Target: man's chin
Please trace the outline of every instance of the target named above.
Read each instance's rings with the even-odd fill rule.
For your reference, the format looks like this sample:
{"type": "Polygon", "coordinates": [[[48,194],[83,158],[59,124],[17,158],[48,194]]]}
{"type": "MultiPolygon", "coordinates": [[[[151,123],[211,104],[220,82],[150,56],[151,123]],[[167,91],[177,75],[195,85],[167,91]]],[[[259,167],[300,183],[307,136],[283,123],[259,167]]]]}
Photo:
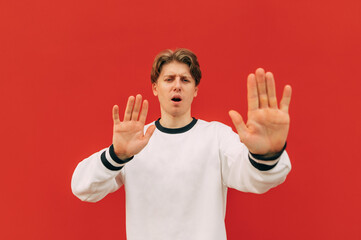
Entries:
{"type": "Polygon", "coordinates": [[[164,107],[162,111],[168,115],[172,116],[173,118],[180,117],[184,116],[188,111],[188,109],[185,109],[184,106],[176,105],[172,105],[165,108],[164,107]]]}
{"type": "Polygon", "coordinates": [[[173,110],[169,111],[169,115],[170,115],[175,118],[177,117],[181,117],[184,116],[184,115],[186,112],[179,108],[174,108],[176,109],[171,109],[173,110]]]}

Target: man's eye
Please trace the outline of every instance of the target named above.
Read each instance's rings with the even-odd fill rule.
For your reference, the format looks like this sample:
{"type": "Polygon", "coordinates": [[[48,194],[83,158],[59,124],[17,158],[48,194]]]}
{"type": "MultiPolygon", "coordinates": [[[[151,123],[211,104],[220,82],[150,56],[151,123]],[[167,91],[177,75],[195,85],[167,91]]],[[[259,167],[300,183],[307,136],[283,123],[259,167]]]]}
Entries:
{"type": "Polygon", "coordinates": [[[189,82],[189,80],[187,79],[183,79],[184,82],[189,82]]]}

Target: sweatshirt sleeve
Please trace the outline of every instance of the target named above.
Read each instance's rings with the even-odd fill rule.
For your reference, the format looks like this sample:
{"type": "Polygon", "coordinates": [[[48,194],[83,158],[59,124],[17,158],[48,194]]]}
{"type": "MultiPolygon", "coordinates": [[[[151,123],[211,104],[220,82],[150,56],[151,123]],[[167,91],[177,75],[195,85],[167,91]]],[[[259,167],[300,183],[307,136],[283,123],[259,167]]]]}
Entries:
{"type": "Polygon", "coordinates": [[[243,143],[240,142],[239,137],[230,127],[225,126],[219,134],[220,136],[220,154],[222,170],[222,179],[224,184],[229,187],[245,192],[249,192],[261,194],[278,185],[285,181],[286,177],[291,169],[291,165],[290,160],[287,154],[284,150],[272,159],[263,158],[259,155],[251,154],[243,143]]]}
{"type": "Polygon", "coordinates": [[[80,162],[77,166],[72,177],[71,186],[73,194],[81,200],[89,202],[96,202],[102,199],[109,193],[111,193],[119,189],[123,184],[122,169],[125,164],[133,158],[121,160],[114,154],[113,145],[94,154],[80,162]]]}

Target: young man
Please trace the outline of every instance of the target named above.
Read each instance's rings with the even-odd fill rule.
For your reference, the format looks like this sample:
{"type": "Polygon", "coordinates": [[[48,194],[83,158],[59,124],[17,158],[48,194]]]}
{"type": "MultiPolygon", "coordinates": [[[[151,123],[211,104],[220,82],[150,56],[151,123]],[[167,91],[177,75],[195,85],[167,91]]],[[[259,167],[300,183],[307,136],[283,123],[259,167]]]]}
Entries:
{"type": "Polygon", "coordinates": [[[148,102],[139,95],[129,97],[123,121],[120,121],[118,105],[113,107],[114,130],[113,135],[113,144],[79,163],[73,175],[72,184],[73,193],[83,201],[95,202],[124,185],[126,193],[126,215],[127,236],[129,240],[142,239],[167,240],[190,239],[223,240],[227,238],[224,224],[227,188],[231,187],[246,192],[263,193],[283,182],[291,168],[289,158],[284,150],[289,128],[289,116],[288,111],[291,95],[291,87],[286,85],[279,108],[276,99],[274,79],[272,73],[265,73],[263,69],[257,69],[255,74],[248,75],[248,122],[244,123],[240,114],[231,110],[229,114],[238,132],[234,133],[231,128],[218,122],[208,122],[193,118],[191,114],[191,106],[193,99],[197,94],[201,73],[197,58],[190,50],[178,49],[175,51],[167,50],[160,53],[155,59],[151,75],[153,94],[159,98],[161,113],[160,119],[145,126],[148,107],[148,102]]]}

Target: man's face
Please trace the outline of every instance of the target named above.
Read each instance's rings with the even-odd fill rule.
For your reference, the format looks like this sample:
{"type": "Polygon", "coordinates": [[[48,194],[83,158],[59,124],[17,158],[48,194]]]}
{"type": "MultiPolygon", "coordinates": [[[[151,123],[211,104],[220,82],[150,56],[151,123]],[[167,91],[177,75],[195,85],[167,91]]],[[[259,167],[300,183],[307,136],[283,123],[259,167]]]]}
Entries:
{"type": "Polygon", "coordinates": [[[160,103],[162,114],[168,114],[174,117],[179,117],[188,114],[190,115],[192,99],[197,96],[198,89],[195,85],[195,81],[190,73],[188,65],[174,61],[165,65],[163,65],[162,70],[158,78],[157,82],[152,85],[154,95],[158,97],[160,103]]]}

